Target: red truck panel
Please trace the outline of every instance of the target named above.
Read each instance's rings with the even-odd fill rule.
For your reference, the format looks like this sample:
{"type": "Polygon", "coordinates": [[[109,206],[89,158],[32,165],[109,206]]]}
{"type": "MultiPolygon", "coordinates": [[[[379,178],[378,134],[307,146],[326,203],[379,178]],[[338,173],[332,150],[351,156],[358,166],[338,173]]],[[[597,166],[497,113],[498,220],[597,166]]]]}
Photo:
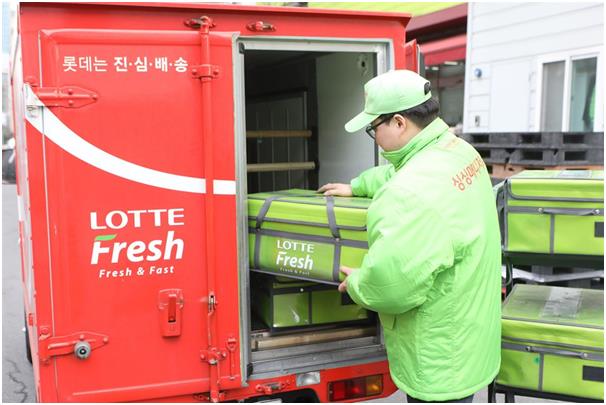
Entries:
{"type": "Polygon", "coordinates": [[[218,345],[225,351],[229,340],[233,350],[225,352],[230,359],[219,364],[222,388],[239,385],[239,316],[237,287],[234,138],[233,127],[228,120],[213,120],[212,116],[233,117],[231,65],[232,34],[210,34],[211,63],[219,72],[218,79],[208,79],[207,88],[190,74],[190,66],[201,65],[201,36],[197,31],[172,32],[121,30],[41,30],[40,37],[42,78],[33,92],[48,109],[28,119],[43,149],[43,166],[48,223],[50,320],[39,316],[39,328],[46,328],[49,342],[66,343],[86,332],[100,333],[102,342],[85,362],[71,355],[53,355],[51,349],[40,354],[55,363],[58,400],[96,401],[125,400],[209,390],[209,366],[200,360],[200,350],[218,345]],[[218,308],[213,317],[208,317],[208,292],[213,291],[218,308]],[[221,268],[220,282],[209,286],[209,268],[221,268]],[[204,108],[205,89],[211,94],[212,109],[204,108]],[[176,290],[173,298],[165,295],[167,288],[176,290]],[[219,133],[220,142],[210,142],[219,133]],[[214,317],[221,319],[209,328],[214,317]]]}

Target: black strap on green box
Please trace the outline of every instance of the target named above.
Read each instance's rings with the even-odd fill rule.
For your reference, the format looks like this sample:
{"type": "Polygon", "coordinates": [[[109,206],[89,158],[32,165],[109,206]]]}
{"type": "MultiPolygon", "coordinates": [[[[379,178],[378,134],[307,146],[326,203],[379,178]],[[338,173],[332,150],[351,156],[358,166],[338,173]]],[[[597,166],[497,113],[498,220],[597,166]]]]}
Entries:
{"type": "MultiPolygon", "coordinates": [[[[328,224],[332,237],[319,236],[299,234],[288,232],[262,229],[263,222],[266,220],[266,216],[273,202],[289,198],[310,197],[317,198],[316,196],[306,195],[284,194],[286,195],[273,195],[264,200],[264,202],[255,219],[255,227],[248,230],[256,234],[253,261],[255,269],[262,269],[260,263],[260,252],[261,238],[263,235],[276,237],[286,238],[309,242],[313,242],[331,244],[335,247],[333,258],[333,265],[332,274],[333,282],[340,283],[339,279],[341,252],[343,246],[368,249],[368,243],[364,241],[346,240],[342,239],[340,233],[340,229],[352,229],[361,230],[366,228],[342,226],[337,225],[335,210],[335,202],[333,196],[324,196],[326,203],[326,209],[328,224]]],[[[291,224],[313,225],[309,223],[301,221],[289,221],[285,220],[280,222],[291,224]]]]}

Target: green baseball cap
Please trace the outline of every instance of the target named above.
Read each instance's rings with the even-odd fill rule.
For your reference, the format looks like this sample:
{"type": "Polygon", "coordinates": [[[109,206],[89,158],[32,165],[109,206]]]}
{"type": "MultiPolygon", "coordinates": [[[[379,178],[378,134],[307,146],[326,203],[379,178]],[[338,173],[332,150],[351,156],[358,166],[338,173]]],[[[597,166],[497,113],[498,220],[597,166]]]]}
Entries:
{"type": "Polygon", "coordinates": [[[355,132],[365,127],[381,115],[403,111],[421,104],[430,99],[432,95],[430,90],[429,81],[411,70],[393,70],[375,77],[366,83],[364,87],[365,97],[365,104],[364,111],[359,114],[345,124],[345,130],[351,133],[355,132]]]}

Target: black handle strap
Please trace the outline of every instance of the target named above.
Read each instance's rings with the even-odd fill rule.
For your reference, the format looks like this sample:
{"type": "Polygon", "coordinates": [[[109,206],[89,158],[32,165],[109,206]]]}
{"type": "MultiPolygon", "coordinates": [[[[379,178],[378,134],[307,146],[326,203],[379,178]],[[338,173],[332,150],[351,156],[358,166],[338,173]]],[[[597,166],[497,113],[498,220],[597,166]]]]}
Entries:
{"type": "Polygon", "coordinates": [[[256,217],[256,222],[255,227],[256,229],[260,229],[273,201],[274,201],[279,199],[283,197],[275,195],[277,196],[272,196],[266,199],[263,204],[256,217]]]}
{"type": "Polygon", "coordinates": [[[342,247],[340,239],[335,239],[334,247],[333,264],[333,268],[332,275],[333,281],[338,282],[340,282],[339,278],[340,268],[341,253],[342,247]]]}
{"type": "Polygon", "coordinates": [[[336,239],[340,238],[340,232],[336,222],[336,217],[334,209],[335,205],[334,201],[334,197],[330,196],[326,196],[326,206],[328,223],[332,234],[336,239]]]}

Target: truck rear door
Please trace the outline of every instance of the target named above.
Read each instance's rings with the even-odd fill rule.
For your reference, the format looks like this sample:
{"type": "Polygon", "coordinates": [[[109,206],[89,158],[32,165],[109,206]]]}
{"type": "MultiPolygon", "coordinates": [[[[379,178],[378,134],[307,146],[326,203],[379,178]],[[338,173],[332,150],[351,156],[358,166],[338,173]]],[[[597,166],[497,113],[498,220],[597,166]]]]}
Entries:
{"type": "Polygon", "coordinates": [[[405,69],[413,71],[419,73],[423,73],[425,72],[420,72],[420,68],[419,64],[420,60],[420,51],[416,39],[407,42],[404,46],[405,52],[405,63],[406,61],[405,69]]]}
{"type": "Polygon", "coordinates": [[[52,317],[47,325],[40,325],[40,367],[54,369],[57,401],[129,401],[199,393],[199,399],[219,399],[220,391],[241,386],[237,257],[232,60],[234,37],[231,33],[209,32],[213,22],[205,18],[190,21],[181,31],[81,29],[40,30],[40,82],[26,85],[28,120],[43,138],[52,317]]]}

